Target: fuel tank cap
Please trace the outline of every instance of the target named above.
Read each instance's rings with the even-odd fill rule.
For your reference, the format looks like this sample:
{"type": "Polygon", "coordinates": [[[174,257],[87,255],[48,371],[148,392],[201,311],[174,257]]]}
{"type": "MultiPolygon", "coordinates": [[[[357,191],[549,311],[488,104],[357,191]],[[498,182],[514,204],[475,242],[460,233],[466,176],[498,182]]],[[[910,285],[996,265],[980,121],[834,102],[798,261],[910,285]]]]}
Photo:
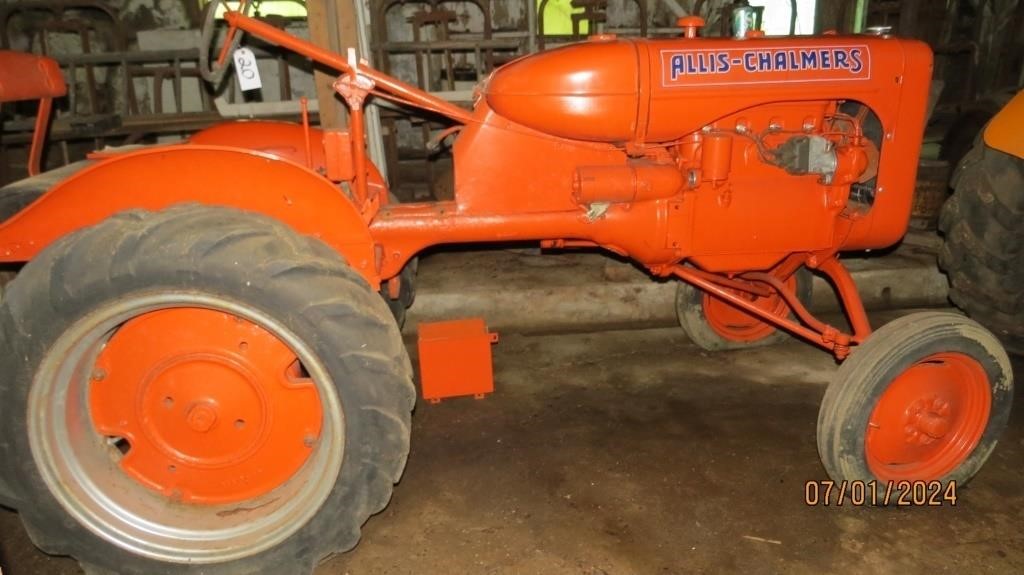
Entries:
{"type": "Polygon", "coordinates": [[[696,38],[700,29],[705,26],[705,20],[698,16],[690,16],[685,16],[678,19],[677,18],[676,25],[683,29],[683,34],[685,38],[696,38]]]}

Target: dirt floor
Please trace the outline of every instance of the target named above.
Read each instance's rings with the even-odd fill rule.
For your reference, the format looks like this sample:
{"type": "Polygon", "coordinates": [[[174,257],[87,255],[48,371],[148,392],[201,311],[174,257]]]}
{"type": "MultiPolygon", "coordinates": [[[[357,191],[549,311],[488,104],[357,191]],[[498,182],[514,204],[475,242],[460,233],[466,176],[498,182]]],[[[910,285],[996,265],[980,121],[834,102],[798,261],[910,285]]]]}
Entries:
{"type": "MultiPolygon", "coordinates": [[[[1017,416],[990,461],[953,507],[888,509],[805,506],[804,482],[826,478],[817,456],[814,436],[818,405],[835,365],[827,355],[795,341],[768,349],[704,354],[686,341],[676,328],[572,335],[504,336],[495,349],[496,393],[483,400],[461,399],[417,406],[409,465],[389,507],[365,525],[362,542],[353,552],[322,564],[317,574],[572,574],[595,575],[683,573],[1024,573],[1024,418],[1017,416]]],[[[78,573],[72,560],[44,556],[30,545],[14,513],[0,511],[0,562],[6,575],[78,573]]]]}

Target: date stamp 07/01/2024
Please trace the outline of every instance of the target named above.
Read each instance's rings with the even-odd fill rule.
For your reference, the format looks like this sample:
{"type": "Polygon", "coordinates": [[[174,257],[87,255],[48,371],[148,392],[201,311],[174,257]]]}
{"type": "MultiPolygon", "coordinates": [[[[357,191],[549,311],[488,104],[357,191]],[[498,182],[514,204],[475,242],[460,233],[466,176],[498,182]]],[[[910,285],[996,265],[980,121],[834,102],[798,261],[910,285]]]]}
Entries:
{"type": "Polygon", "coordinates": [[[957,506],[957,481],[913,481],[909,480],[891,481],[872,481],[845,480],[841,481],[821,480],[811,480],[804,483],[804,503],[809,506],[873,506],[928,507],[957,506]]]}

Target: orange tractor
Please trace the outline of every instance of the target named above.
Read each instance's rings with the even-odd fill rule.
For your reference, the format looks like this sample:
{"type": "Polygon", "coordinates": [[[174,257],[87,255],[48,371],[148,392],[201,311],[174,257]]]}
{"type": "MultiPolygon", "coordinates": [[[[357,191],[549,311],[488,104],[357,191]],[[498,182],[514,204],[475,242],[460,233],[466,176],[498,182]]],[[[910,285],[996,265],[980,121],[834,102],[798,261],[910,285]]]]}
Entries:
{"type": "MultiPolygon", "coordinates": [[[[911,314],[873,331],[840,251],[880,249],[900,241],[908,223],[933,58],[924,43],[884,36],[700,38],[700,18],[683,17],[678,39],[646,40],[597,35],[585,42],[521,58],[497,70],[482,85],[470,112],[348,58],[329,52],[246,15],[244,9],[226,13],[229,30],[220,49],[204,46],[203,74],[220,78],[244,32],[340,72],[334,87],[350,108],[349,130],[321,130],[304,123],[230,122],[202,131],[183,144],[96,152],[82,163],[17,182],[0,191],[0,261],[24,264],[0,305],[0,398],[0,495],[19,512],[34,542],[46,552],[75,556],[86,568],[131,573],[306,573],[324,556],[354,547],[365,519],[385,506],[407,460],[414,393],[411,367],[395,318],[412,299],[412,259],[428,245],[538,240],[546,248],[601,248],[635,260],[657,278],[679,278],[679,319],[693,341],[710,350],[773,342],[781,329],[822,348],[843,361],[821,404],[817,441],[826,472],[836,480],[862,481],[880,494],[892,481],[967,481],[980,469],[1007,423],[1013,385],[1008,357],[990,332],[960,315],[938,312],[911,314]],[[440,137],[453,139],[455,200],[396,204],[365,149],[364,105],[369,98],[383,98],[452,124],[440,137]],[[851,327],[828,325],[804,307],[809,269],[825,275],[835,287],[851,327]]],[[[1,97],[60,97],[64,83],[45,59],[28,63],[7,53],[0,74],[1,97]],[[9,88],[36,80],[40,90],[9,88]]],[[[202,37],[212,45],[212,10],[202,37]]]]}

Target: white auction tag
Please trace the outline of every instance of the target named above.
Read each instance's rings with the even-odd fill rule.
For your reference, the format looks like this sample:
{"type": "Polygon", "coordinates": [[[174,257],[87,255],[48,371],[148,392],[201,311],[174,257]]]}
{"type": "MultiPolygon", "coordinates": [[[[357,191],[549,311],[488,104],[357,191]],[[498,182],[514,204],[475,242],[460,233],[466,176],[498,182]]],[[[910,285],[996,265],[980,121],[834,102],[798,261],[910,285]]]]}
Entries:
{"type": "Polygon", "coordinates": [[[248,48],[243,47],[234,51],[233,56],[236,74],[241,91],[255,90],[260,89],[262,85],[256,60],[254,53],[248,48]]]}

